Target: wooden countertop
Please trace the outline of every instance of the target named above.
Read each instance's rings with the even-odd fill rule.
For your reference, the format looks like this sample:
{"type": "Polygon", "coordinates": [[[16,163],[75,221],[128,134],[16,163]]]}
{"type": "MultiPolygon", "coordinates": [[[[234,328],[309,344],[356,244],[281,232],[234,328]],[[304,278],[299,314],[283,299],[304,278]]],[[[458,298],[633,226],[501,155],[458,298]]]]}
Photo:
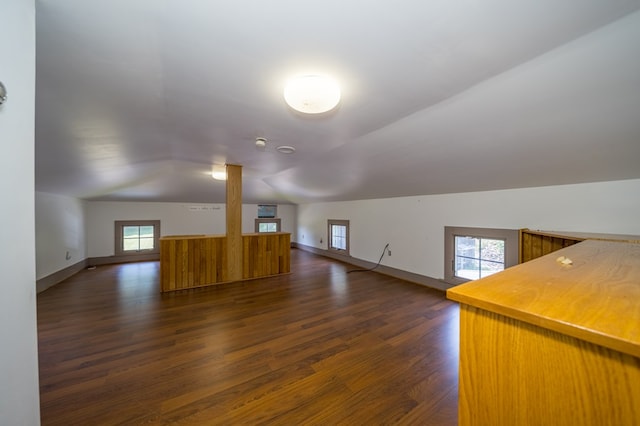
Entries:
{"type": "MultiPolygon", "coordinates": [[[[192,234],[190,235],[170,235],[161,237],[160,240],[178,240],[191,239],[212,238],[223,238],[227,236],[224,234],[215,234],[211,235],[199,234],[192,234]]],[[[273,235],[286,235],[291,233],[281,232],[271,232],[267,233],[250,233],[242,234],[242,236],[273,235]]]]}
{"type": "Polygon", "coordinates": [[[160,240],[174,240],[191,239],[212,238],[222,238],[227,236],[224,234],[213,235],[197,234],[191,234],[189,235],[170,235],[161,237],[160,240]]]}
{"type": "Polygon", "coordinates": [[[534,234],[558,238],[568,238],[578,240],[588,240],[619,241],[640,243],[640,236],[636,235],[616,234],[591,233],[581,232],[552,231],[524,229],[522,231],[534,234]]]}
{"type": "Polygon", "coordinates": [[[245,236],[260,236],[279,235],[290,235],[290,233],[284,232],[265,232],[261,233],[246,233],[242,234],[243,238],[245,236]]]}
{"type": "Polygon", "coordinates": [[[529,323],[640,358],[640,244],[587,240],[539,258],[510,268],[500,273],[451,288],[447,292],[447,297],[455,301],[529,323]],[[572,260],[572,265],[563,265],[556,260],[562,255],[572,260]]]}

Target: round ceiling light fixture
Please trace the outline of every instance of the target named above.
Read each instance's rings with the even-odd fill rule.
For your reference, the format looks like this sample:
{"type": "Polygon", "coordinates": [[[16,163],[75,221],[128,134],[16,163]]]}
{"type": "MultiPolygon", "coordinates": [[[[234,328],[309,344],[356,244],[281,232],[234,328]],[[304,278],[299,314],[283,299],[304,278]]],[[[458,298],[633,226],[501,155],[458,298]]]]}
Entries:
{"type": "Polygon", "coordinates": [[[212,165],[212,170],[211,175],[213,179],[225,181],[227,179],[226,166],[227,165],[214,165],[213,167],[212,165]]]}
{"type": "Polygon", "coordinates": [[[289,80],[284,89],[284,97],[287,104],[295,110],[307,114],[320,114],[334,109],[340,101],[341,95],[340,88],[336,81],[329,77],[321,75],[302,75],[289,80]]]}

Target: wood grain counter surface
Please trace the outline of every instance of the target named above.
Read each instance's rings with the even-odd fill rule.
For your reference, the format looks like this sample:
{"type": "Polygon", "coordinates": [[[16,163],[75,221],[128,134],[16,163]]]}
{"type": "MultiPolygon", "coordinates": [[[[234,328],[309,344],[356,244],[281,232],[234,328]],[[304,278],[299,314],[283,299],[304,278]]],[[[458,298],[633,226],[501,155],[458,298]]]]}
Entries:
{"type": "Polygon", "coordinates": [[[497,274],[452,288],[447,291],[447,297],[458,302],[538,326],[640,358],[640,244],[587,240],[545,256],[513,267],[497,274]],[[561,256],[571,259],[572,264],[564,265],[556,260],[561,256]]]}
{"type": "MultiPolygon", "coordinates": [[[[191,239],[212,238],[226,238],[226,234],[210,234],[212,235],[204,234],[190,234],[186,235],[169,235],[161,237],[160,240],[187,240],[191,239]]],[[[287,235],[291,233],[281,232],[271,232],[267,233],[242,233],[242,237],[249,236],[287,235]]]]}
{"type": "Polygon", "coordinates": [[[225,234],[210,235],[200,234],[190,234],[188,235],[169,235],[161,237],[160,240],[185,240],[189,239],[210,238],[226,238],[225,234]]]}

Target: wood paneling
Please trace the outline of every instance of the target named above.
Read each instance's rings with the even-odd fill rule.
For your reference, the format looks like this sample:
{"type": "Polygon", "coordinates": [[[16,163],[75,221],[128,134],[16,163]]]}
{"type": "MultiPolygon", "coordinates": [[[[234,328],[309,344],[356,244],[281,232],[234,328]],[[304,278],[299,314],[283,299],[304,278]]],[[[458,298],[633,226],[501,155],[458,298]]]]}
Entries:
{"type": "Polygon", "coordinates": [[[243,279],[248,279],[286,273],[290,272],[290,234],[286,233],[263,233],[261,234],[247,234],[243,235],[243,279]]]}
{"type": "Polygon", "coordinates": [[[161,256],[160,262],[161,268],[160,286],[162,292],[181,290],[230,281],[226,269],[226,261],[227,245],[225,236],[183,236],[181,237],[165,237],[160,240],[161,256]]]}
{"type": "Polygon", "coordinates": [[[226,187],[226,218],[227,254],[227,272],[229,280],[233,281],[237,281],[241,280],[243,275],[242,266],[243,265],[242,256],[243,245],[242,238],[242,166],[228,164],[226,167],[227,176],[226,187]]]}
{"type": "Polygon", "coordinates": [[[81,272],[37,296],[41,418],[43,426],[72,425],[376,425],[388,424],[453,426],[457,424],[458,336],[458,305],[444,298],[444,293],[373,272],[349,273],[350,265],[298,250],[291,250],[292,274],[175,293],[158,294],[159,264],[155,262],[103,266],[81,272]]]}
{"type": "Polygon", "coordinates": [[[559,425],[604,426],[632,425],[640,423],[640,358],[629,355],[559,333],[479,309],[463,305],[461,309],[461,338],[459,404],[459,424],[507,426],[518,425],[559,425]]]}
{"type": "Polygon", "coordinates": [[[614,241],[640,243],[640,236],[631,235],[588,233],[548,231],[537,231],[526,229],[520,229],[520,237],[519,264],[545,255],[585,240],[614,241]]]}
{"type": "MultiPolygon", "coordinates": [[[[161,292],[182,290],[233,281],[227,268],[228,238],[224,236],[205,236],[175,236],[162,238],[160,242],[161,248],[161,292]]],[[[248,234],[241,236],[243,242],[241,253],[239,257],[242,261],[241,276],[240,280],[251,279],[290,272],[290,233],[266,233],[264,234],[248,234]]]]}
{"type": "Polygon", "coordinates": [[[607,425],[637,424],[640,414],[640,281],[640,244],[587,240],[483,279],[447,290],[448,297],[461,303],[460,424],[525,425],[558,424],[607,425]],[[572,260],[569,266],[555,260],[561,255],[572,260]]]}
{"type": "Polygon", "coordinates": [[[214,236],[194,235],[165,237],[161,239],[161,292],[167,292],[217,284],[230,281],[232,282],[290,272],[290,234],[286,233],[252,234],[242,235],[242,165],[226,165],[226,236],[214,236]]]}

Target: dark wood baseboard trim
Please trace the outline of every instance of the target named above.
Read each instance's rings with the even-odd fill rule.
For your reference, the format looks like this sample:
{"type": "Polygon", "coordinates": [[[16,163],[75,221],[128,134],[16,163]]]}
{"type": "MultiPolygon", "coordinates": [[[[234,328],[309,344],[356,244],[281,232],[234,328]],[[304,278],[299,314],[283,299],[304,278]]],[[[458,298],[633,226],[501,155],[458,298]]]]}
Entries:
{"type": "Polygon", "coordinates": [[[36,290],[38,294],[57,284],[74,275],[78,272],[87,267],[89,262],[85,258],[84,260],[49,275],[36,281],[36,290]]]}
{"type": "MultiPolygon", "coordinates": [[[[409,272],[383,265],[378,265],[373,271],[406,281],[444,291],[454,286],[441,280],[426,276],[409,272]]],[[[376,263],[371,262],[349,256],[343,255],[327,250],[292,242],[291,247],[299,249],[356,266],[363,269],[369,269],[375,267],[376,263]]]]}
{"type": "Polygon", "coordinates": [[[133,262],[150,261],[156,261],[160,260],[160,253],[152,253],[150,254],[132,255],[120,256],[116,255],[112,256],[98,257],[92,257],[88,259],[89,266],[96,266],[112,264],[129,263],[133,262]]]}

